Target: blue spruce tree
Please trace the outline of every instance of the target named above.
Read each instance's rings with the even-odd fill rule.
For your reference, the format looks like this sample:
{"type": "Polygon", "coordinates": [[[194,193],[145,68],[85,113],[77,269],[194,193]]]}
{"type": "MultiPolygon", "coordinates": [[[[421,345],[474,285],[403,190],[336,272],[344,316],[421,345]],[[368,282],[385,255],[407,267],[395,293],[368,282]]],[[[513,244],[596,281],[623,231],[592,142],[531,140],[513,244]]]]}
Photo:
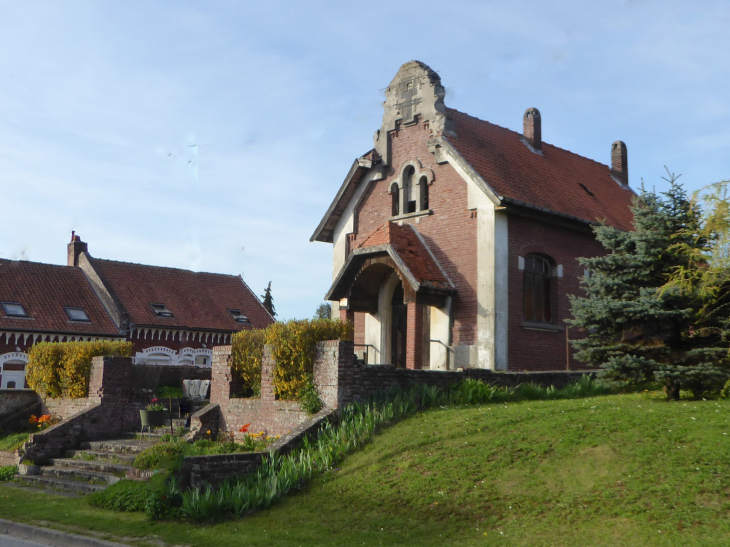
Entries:
{"type": "Polygon", "coordinates": [[[594,228],[596,238],[608,252],[604,256],[579,260],[590,273],[583,283],[585,297],[571,296],[573,319],[567,323],[584,331],[587,337],[573,341],[578,360],[602,367],[601,377],[633,384],[656,381],[663,385],[669,399],[679,399],[680,389],[691,390],[695,396],[719,389],[728,377],[728,283],[714,278],[714,289],[708,289],[706,276],[698,276],[692,273],[708,269],[715,233],[704,225],[700,209],[690,201],[675,176],[669,175],[670,190],[658,195],[642,191],[632,206],[634,231],[625,232],[606,225],[594,228]]]}

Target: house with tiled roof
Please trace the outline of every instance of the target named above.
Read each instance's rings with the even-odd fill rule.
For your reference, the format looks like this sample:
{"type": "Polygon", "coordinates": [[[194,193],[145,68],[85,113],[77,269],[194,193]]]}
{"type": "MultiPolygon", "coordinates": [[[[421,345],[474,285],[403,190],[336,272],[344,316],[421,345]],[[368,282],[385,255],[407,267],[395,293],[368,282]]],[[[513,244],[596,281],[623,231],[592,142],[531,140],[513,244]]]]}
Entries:
{"type": "Polygon", "coordinates": [[[275,321],[240,276],[217,274],[99,259],[89,255],[87,244],[74,234],[67,248],[67,266],[20,261],[0,260],[0,387],[23,387],[28,348],[38,341],[111,340],[132,341],[136,363],[211,366],[212,346],[230,343],[231,335],[243,329],[264,328],[275,321]]]}
{"type": "Polygon", "coordinates": [[[581,367],[573,358],[568,340],[581,334],[567,329],[564,320],[570,316],[569,294],[580,294],[580,279],[587,275],[576,259],[605,252],[595,239],[591,227],[603,223],[625,230],[631,229],[632,216],[629,207],[635,194],[628,186],[627,146],[619,140],[607,148],[608,166],[542,141],[541,113],[533,107],[524,112],[522,134],[446,107],[439,75],[417,60],[404,64],[386,89],[382,127],[375,134],[375,148],[355,160],[311,239],[333,244],[333,282],[327,294],[335,313],[354,322],[356,349],[368,363],[441,370],[470,367],[500,370],[551,370],[581,367]]]}

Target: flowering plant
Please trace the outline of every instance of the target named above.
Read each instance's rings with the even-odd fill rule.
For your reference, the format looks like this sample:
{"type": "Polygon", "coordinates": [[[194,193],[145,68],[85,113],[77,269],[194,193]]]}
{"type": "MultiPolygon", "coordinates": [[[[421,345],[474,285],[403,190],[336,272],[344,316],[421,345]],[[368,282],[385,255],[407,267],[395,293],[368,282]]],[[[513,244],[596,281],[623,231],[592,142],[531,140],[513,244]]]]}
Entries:
{"type": "Polygon", "coordinates": [[[161,411],[165,410],[164,406],[161,404],[157,398],[152,398],[150,402],[146,407],[147,412],[148,411],[161,411]]]}
{"type": "Polygon", "coordinates": [[[251,425],[250,422],[241,427],[239,430],[239,432],[243,433],[247,433],[250,426],[251,425]]]}
{"type": "Polygon", "coordinates": [[[29,419],[29,425],[37,425],[37,429],[43,430],[53,425],[59,421],[59,419],[55,418],[48,414],[46,414],[39,417],[32,415],[29,419]]]}

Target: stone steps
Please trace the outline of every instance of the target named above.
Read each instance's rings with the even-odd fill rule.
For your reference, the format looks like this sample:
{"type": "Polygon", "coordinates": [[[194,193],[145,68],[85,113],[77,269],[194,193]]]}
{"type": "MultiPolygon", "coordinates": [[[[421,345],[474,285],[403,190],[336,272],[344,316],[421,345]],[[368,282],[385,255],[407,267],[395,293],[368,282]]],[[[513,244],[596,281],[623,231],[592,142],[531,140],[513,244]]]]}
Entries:
{"type": "Polygon", "coordinates": [[[58,490],[68,492],[73,492],[82,495],[92,493],[96,491],[105,489],[107,485],[93,484],[75,480],[69,480],[41,475],[35,475],[31,476],[18,476],[19,483],[42,489],[58,490]]]}
{"type": "Polygon", "coordinates": [[[104,451],[90,450],[92,449],[84,450],[70,450],[66,452],[65,457],[67,459],[72,459],[80,461],[99,461],[111,463],[116,463],[124,465],[131,465],[134,461],[136,457],[136,454],[117,453],[104,451]]]}
{"type": "Polygon", "coordinates": [[[64,458],[55,458],[49,461],[49,465],[40,467],[40,475],[19,475],[16,479],[16,484],[51,490],[70,492],[81,495],[101,490],[119,481],[133,468],[131,464],[139,453],[156,443],[138,439],[135,434],[129,434],[125,438],[81,443],[80,449],[67,451],[64,458]]]}
{"type": "Polygon", "coordinates": [[[126,465],[118,463],[113,463],[107,460],[89,460],[77,458],[52,459],[50,464],[54,467],[91,471],[99,473],[108,473],[118,475],[125,475],[127,471],[134,468],[130,465],[126,465]]]}
{"type": "Polygon", "coordinates": [[[119,481],[121,478],[113,474],[70,467],[61,467],[53,465],[41,467],[40,476],[47,477],[51,477],[82,482],[86,482],[92,484],[109,485],[119,481]]]}

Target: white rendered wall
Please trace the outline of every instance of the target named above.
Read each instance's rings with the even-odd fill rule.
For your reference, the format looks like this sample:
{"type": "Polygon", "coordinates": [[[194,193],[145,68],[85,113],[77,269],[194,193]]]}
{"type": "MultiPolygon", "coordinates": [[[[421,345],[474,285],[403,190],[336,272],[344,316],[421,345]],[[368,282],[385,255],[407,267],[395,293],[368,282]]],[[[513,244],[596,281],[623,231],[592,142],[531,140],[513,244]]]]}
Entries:
{"type": "MultiPolygon", "coordinates": [[[[346,254],[347,246],[347,235],[354,233],[354,222],[355,210],[369,184],[377,175],[379,171],[375,169],[370,169],[363,177],[359,183],[353,195],[336,225],[333,232],[333,257],[332,276],[333,282],[344,265],[347,258],[346,254]]],[[[332,302],[332,318],[339,318],[339,306],[338,302],[332,302]]]]}
{"type": "Polygon", "coordinates": [[[452,297],[448,297],[446,305],[440,308],[436,307],[430,307],[430,370],[448,370],[449,366],[449,352],[451,328],[450,314],[452,297]]]}

